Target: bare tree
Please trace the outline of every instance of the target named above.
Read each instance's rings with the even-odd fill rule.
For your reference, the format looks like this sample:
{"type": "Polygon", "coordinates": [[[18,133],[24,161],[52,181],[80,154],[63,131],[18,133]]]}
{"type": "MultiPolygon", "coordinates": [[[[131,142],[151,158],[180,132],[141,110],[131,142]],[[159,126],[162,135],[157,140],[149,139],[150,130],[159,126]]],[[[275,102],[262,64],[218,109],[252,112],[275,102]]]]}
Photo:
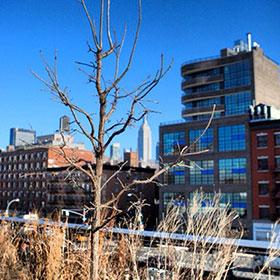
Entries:
{"type": "MultiPolygon", "coordinates": [[[[73,160],[68,159],[74,167],[78,169],[88,176],[92,185],[92,203],[93,207],[91,221],[91,266],[90,279],[98,279],[99,249],[99,234],[98,230],[104,223],[101,217],[101,212],[103,208],[111,205],[115,200],[110,201],[103,205],[101,200],[104,154],[106,150],[115,138],[126,131],[126,129],[142,119],[151,111],[146,105],[145,100],[147,96],[161,80],[169,69],[171,65],[164,67],[164,59],[161,55],[159,67],[153,76],[146,79],[141,83],[136,85],[133,91],[126,90],[121,84],[131,68],[134,57],[139,35],[142,17],[141,16],[141,0],[138,0],[138,15],[136,29],[130,51],[126,56],[126,62],[121,62],[122,49],[124,44],[126,33],[126,27],[120,40],[118,40],[116,32],[111,32],[110,7],[110,0],[100,0],[100,8],[98,20],[96,22],[85,0],[79,0],[88,22],[90,33],[90,39],[87,43],[88,50],[90,58],[88,62],[78,61],[79,69],[86,77],[88,81],[93,87],[96,94],[93,98],[97,98],[97,106],[93,106],[92,110],[88,110],[72,100],[69,90],[61,85],[57,72],[57,56],[54,57],[54,65],[51,65],[44,60],[44,67],[46,74],[46,78],[34,73],[60,102],[67,107],[70,112],[79,132],[83,134],[89,141],[92,147],[96,160],[94,169],[89,162],[85,168],[73,160]],[[119,108],[119,104],[123,100],[128,104],[127,111],[121,119],[114,120],[113,115],[119,108]],[[108,60],[113,71],[112,77],[106,77],[104,66],[108,60]]],[[[132,187],[137,183],[143,182],[134,182],[128,187],[132,187]]],[[[92,104],[95,104],[93,99],[88,101],[92,104]]]]}

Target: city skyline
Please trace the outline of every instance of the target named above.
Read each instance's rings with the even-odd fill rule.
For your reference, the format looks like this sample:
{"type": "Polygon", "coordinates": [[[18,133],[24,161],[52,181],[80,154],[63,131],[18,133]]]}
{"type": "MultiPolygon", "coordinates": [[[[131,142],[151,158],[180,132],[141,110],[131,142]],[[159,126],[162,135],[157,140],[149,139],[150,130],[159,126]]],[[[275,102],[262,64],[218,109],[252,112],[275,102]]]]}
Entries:
{"type": "MultiPolygon", "coordinates": [[[[231,46],[233,41],[240,38],[244,38],[247,32],[252,32],[253,39],[260,43],[267,55],[280,62],[280,35],[277,31],[280,26],[280,21],[277,13],[280,9],[280,1],[246,1],[246,5],[241,1],[235,1],[233,6],[230,2],[213,1],[209,3],[205,1],[177,1],[175,6],[173,0],[163,2],[155,1],[151,4],[143,0],[143,22],[132,73],[127,81],[128,86],[133,87],[135,80],[142,80],[149,74],[155,72],[159,64],[160,54],[164,52],[166,63],[170,62],[174,57],[174,63],[171,70],[152,95],[151,105],[156,101],[160,101],[159,105],[152,105],[153,109],[162,113],[149,115],[150,124],[154,137],[154,145],[157,141],[159,123],[167,121],[181,119],[180,96],[180,66],[186,60],[216,54],[219,48],[231,46]]],[[[68,113],[63,107],[55,102],[49,94],[45,93],[43,85],[30,74],[30,69],[42,73],[42,61],[40,57],[40,49],[50,62],[54,51],[58,50],[59,72],[63,84],[70,87],[74,93],[87,85],[82,76],[76,71],[77,67],[73,61],[85,58],[87,50],[86,41],[88,34],[85,23],[81,18],[81,10],[76,1],[39,1],[29,0],[24,2],[3,0],[0,5],[0,27],[2,35],[0,39],[0,53],[5,54],[1,59],[0,86],[0,93],[2,106],[0,116],[4,122],[0,122],[0,147],[5,148],[9,141],[9,128],[14,127],[31,128],[37,131],[38,135],[52,132],[60,115],[68,113]]],[[[135,21],[136,3],[130,0],[128,4],[123,2],[116,6],[112,2],[113,23],[117,28],[123,25],[114,16],[126,6],[130,18],[121,18],[134,27],[135,21]]],[[[136,150],[137,142],[137,129],[131,129],[117,140],[124,147],[131,147],[136,150]]],[[[152,151],[155,158],[155,144],[152,151]]],[[[128,43],[132,39],[128,37],[128,43]]]]}

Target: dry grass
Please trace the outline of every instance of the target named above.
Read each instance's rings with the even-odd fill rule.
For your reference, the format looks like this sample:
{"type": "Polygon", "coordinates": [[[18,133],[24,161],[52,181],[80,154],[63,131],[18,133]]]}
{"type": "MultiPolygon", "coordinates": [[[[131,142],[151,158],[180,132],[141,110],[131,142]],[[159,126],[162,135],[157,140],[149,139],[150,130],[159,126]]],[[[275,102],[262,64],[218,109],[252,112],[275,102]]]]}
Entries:
{"type": "MultiPolygon", "coordinates": [[[[100,279],[109,280],[148,279],[153,270],[157,270],[159,274],[150,279],[180,280],[178,279],[215,280],[225,279],[229,276],[230,268],[235,260],[238,249],[233,242],[219,243],[219,239],[229,237],[239,239],[242,235],[242,231],[234,232],[230,228],[236,216],[234,212],[219,208],[219,196],[216,197],[209,207],[201,211],[202,195],[198,193],[183,215],[178,207],[169,207],[166,217],[159,226],[158,231],[174,233],[183,233],[193,237],[193,241],[175,241],[169,238],[152,241],[150,246],[143,242],[142,238],[137,235],[114,235],[110,233],[100,232],[100,268],[99,275],[100,279]],[[209,245],[210,237],[213,242],[209,245]],[[208,270],[208,274],[204,274],[205,270],[208,270]]],[[[76,279],[81,280],[88,279],[90,262],[88,243],[78,246],[75,238],[64,238],[70,236],[66,229],[53,226],[47,228],[36,225],[25,227],[13,228],[7,223],[2,223],[0,229],[0,256],[1,260],[0,273],[0,279],[6,280],[15,279],[69,280],[76,279]]],[[[264,270],[269,267],[269,262],[279,255],[279,250],[270,249],[270,256],[265,265],[264,270]]],[[[139,229],[139,217],[135,217],[135,220],[126,223],[134,230],[139,229]]]]}

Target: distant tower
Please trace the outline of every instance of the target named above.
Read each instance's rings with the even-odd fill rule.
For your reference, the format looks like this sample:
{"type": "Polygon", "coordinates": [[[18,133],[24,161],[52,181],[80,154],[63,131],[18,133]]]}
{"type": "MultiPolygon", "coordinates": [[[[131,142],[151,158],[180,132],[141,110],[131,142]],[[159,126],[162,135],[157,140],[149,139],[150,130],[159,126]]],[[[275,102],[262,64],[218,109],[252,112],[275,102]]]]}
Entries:
{"type": "Polygon", "coordinates": [[[152,143],[151,130],[148,124],[146,116],[145,115],[143,123],[140,128],[138,134],[138,152],[139,160],[147,164],[151,159],[151,151],[152,143]]]}
{"type": "Polygon", "coordinates": [[[61,117],[59,121],[59,132],[69,132],[70,130],[70,120],[68,116],[65,115],[61,117]]]}
{"type": "Polygon", "coordinates": [[[34,144],[36,135],[36,132],[32,130],[25,129],[19,128],[11,128],[10,131],[10,145],[16,146],[22,146],[34,144]]]}
{"type": "Polygon", "coordinates": [[[120,155],[120,143],[113,143],[110,148],[110,157],[112,161],[119,162],[121,160],[120,155]]]}

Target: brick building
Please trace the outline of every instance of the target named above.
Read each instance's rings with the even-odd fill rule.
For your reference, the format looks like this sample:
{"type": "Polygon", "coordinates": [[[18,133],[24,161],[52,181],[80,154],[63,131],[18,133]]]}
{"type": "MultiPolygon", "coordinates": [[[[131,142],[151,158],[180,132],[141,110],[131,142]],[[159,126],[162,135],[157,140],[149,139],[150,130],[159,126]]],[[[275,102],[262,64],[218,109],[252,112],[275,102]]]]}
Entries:
{"type": "Polygon", "coordinates": [[[272,104],[280,109],[280,81],[278,64],[264,54],[263,50],[256,45],[252,48],[251,37],[249,33],[247,45],[244,41],[237,41],[232,49],[222,49],[218,57],[204,58],[184,63],[181,69],[183,94],[181,100],[184,107],[181,114],[185,121],[160,125],[160,155],[164,162],[170,162],[176,159],[181,147],[192,145],[190,151],[197,152],[208,148],[209,152],[195,155],[186,159],[191,168],[175,167],[164,176],[162,181],[164,186],[160,188],[160,216],[164,213],[166,205],[171,201],[181,199],[179,205],[185,208],[188,198],[192,198],[193,192],[201,188],[211,198],[214,192],[221,192],[221,205],[229,205],[238,212],[246,229],[251,232],[252,223],[251,162],[249,121],[248,112],[249,106],[260,103],[272,104]],[[215,103],[216,108],[213,120],[209,129],[195,144],[191,145],[199,136],[206,126],[215,103]]]}
{"type": "Polygon", "coordinates": [[[64,158],[64,152],[71,161],[84,163],[86,161],[93,161],[93,154],[89,151],[65,148],[63,153],[59,147],[45,147],[27,146],[15,150],[0,152],[0,209],[4,210],[6,207],[8,202],[15,198],[19,198],[20,202],[13,205],[20,212],[25,213],[32,210],[36,210],[40,211],[44,209],[46,205],[47,193],[46,194],[47,188],[46,188],[48,168],[66,166],[70,163],[64,158]]]}
{"type": "Polygon", "coordinates": [[[137,167],[139,166],[139,162],[138,155],[137,151],[127,150],[125,150],[123,155],[124,157],[124,162],[128,162],[127,163],[128,166],[137,167]]]}
{"type": "MultiPolygon", "coordinates": [[[[57,167],[48,169],[47,192],[46,208],[47,212],[58,211],[65,208],[71,210],[83,209],[83,207],[91,205],[91,185],[87,177],[78,170],[70,171],[67,168],[57,167]]],[[[103,184],[107,182],[102,192],[102,201],[103,203],[113,198],[113,196],[117,196],[122,189],[120,182],[127,184],[135,180],[143,179],[144,180],[150,178],[154,173],[156,169],[147,168],[124,166],[120,172],[118,165],[104,164],[104,168],[102,180],[103,184]],[[112,176],[116,173],[117,171],[117,176],[112,176]],[[112,178],[111,181],[107,179],[112,178]]],[[[144,202],[145,205],[142,210],[143,217],[143,221],[147,228],[152,228],[156,225],[158,209],[154,199],[158,199],[157,186],[153,183],[135,186],[129,192],[125,192],[120,198],[116,206],[120,209],[125,211],[131,206],[131,202],[136,202],[138,199],[144,202]]]]}
{"type": "Polygon", "coordinates": [[[256,220],[261,219],[274,221],[280,217],[280,119],[272,120],[274,119],[258,119],[250,121],[251,141],[251,163],[252,181],[253,203],[253,219],[256,220]]]}

